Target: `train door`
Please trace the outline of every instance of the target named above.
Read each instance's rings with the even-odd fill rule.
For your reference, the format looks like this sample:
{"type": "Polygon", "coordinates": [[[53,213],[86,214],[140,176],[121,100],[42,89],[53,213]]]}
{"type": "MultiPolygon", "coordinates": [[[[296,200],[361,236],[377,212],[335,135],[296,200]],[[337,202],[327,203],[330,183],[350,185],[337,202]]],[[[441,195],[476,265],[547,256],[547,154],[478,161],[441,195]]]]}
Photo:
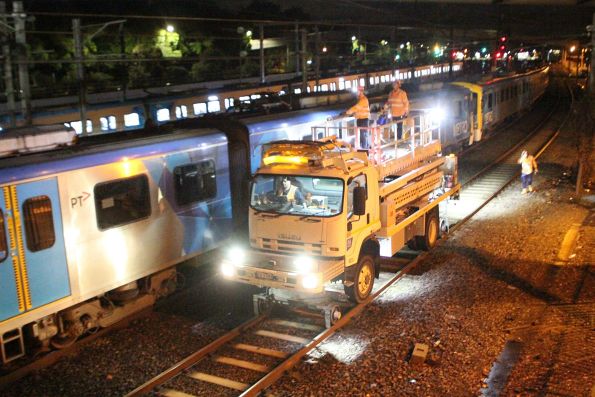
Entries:
{"type": "Polygon", "coordinates": [[[469,132],[469,146],[474,142],[474,138],[477,130],[479,126],[478,113],[478,94],[472,91],[469,99],[468,110],[469,110],[468,114],[469,132]]]}
{"type": "MultiPolygon", "coordinates": [[[[12,272],[3,269],[3,276],[12,276],[18,302],[16,308],[10,294],[5,298],[9,304],[8,309],[2,309],[2,319],[21,312],[31,310],[70,295],[70,287],[66,259],[58,191],[56,177],[43,180],[4,187],[2,208],[6,225],[8,250],[11,260],[12,272]]],[[[9,280],[3,277],[3,281],[9,280]]]]}
{"type": "Polygon", "coordinates": [[[7,208],[10,208],[10,192],[8,187],[0,189],[0,285],[2,285],[2,291],[0,294],[0,321],[14,316],[24,310],[24,302],[22,299],[22,294],[17,294],[17,286],[23,285],[19,279],[20,273],[17,272],[18,266],[18,262],[14,264],[15,257],[11,254],[15,253],[14,248],[10,245],[9,232],[12,221],[11,214],[7,208]]]}

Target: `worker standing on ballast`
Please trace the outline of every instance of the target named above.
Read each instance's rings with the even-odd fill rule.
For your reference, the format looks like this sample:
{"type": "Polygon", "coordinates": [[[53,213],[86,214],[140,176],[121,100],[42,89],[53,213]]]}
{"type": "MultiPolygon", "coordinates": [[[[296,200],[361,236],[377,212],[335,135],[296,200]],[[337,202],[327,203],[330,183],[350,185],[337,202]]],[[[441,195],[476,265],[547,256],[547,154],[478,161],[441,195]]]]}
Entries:
{"type": "Polygon", "coordinates": [[[523,150],[521,156],[518,160],[518,163],[521,164],[521,177],[522,189],[521,194],[526,194],[528,190],[529,193],[534,191],[532,184],[533,175],[537,173],[537,164],[534,156],[528,154],[527,150],[523,150]]]}
{"type": "Polygon", "coordinates": [[[356,120],[356,125],[359,129],[360,143],[360,147],[366,149],[370,149],[369,140],[369,132],[368,128],[369,124],[370,111],[368,98],[364,95],[364,87],[360,86],[358,89],[358,102],[344,113],[349,116],[353,116],[356,120]]]}
{"type": "Polygon", "coordinates": [[[409,110],[409,103],[407,95],[405,91],[401,89],[401,82],[397,79],[393,84],[393,89],[389,94],[387,103],[385,105],[385,109],[391,110],[390,111],[392,123],[397,123],[397,138],[400,139],[402,138],[403,127],[402,123],[398,123],[399,121],[404,119],[407,117],[409,110]]]}

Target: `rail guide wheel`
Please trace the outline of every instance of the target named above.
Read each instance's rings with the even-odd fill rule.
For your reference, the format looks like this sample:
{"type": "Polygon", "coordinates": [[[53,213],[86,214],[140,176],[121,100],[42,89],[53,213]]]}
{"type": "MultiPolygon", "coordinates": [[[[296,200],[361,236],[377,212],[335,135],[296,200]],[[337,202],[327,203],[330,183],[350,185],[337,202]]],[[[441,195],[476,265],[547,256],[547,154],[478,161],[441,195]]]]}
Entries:
{"type": "Polygon", "coordinates": [[[331,328],[336,322],[340,320],[342,316],[342,312],[341,308],[337,305],[329,305],[324,308],[324,314],[325,324],[326,328],[331,328]]]}
{"type": "Polygon", "coordinates": [[[257,316],[264,314],[269,314],[275,304],[270,295],[266,294],[257,294],[253,296],[253,306],[254,314],[257,316]]]}

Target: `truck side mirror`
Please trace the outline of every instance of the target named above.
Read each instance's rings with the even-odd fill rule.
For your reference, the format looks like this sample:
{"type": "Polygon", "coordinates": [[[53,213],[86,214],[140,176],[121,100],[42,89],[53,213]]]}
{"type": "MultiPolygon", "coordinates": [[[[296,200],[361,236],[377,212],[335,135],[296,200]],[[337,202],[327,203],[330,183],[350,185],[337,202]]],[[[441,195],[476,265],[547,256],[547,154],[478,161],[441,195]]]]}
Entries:
{"type": "Polygon", "coordinates": [[[360,186],[356,186],[353,191],[353,213],[359,216],[364,215],[366,212],[365,204],[366,200],[366,189],[360,186]]]}

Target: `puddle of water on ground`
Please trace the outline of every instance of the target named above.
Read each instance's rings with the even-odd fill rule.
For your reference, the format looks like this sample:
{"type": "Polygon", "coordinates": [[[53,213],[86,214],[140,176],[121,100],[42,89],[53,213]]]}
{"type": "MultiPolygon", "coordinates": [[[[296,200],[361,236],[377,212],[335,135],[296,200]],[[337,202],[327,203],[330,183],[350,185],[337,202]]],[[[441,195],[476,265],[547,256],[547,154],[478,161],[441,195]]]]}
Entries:
{"type": "Polygon", "coordinates": [[[517,341],[507,341],[503,350],[491,369],[486,383],[488,387],[481,391],[481,396],[492,397],[498,397],[506,385],[509,374],[516,363],[518,361],[523,344],[517,341]]]}

